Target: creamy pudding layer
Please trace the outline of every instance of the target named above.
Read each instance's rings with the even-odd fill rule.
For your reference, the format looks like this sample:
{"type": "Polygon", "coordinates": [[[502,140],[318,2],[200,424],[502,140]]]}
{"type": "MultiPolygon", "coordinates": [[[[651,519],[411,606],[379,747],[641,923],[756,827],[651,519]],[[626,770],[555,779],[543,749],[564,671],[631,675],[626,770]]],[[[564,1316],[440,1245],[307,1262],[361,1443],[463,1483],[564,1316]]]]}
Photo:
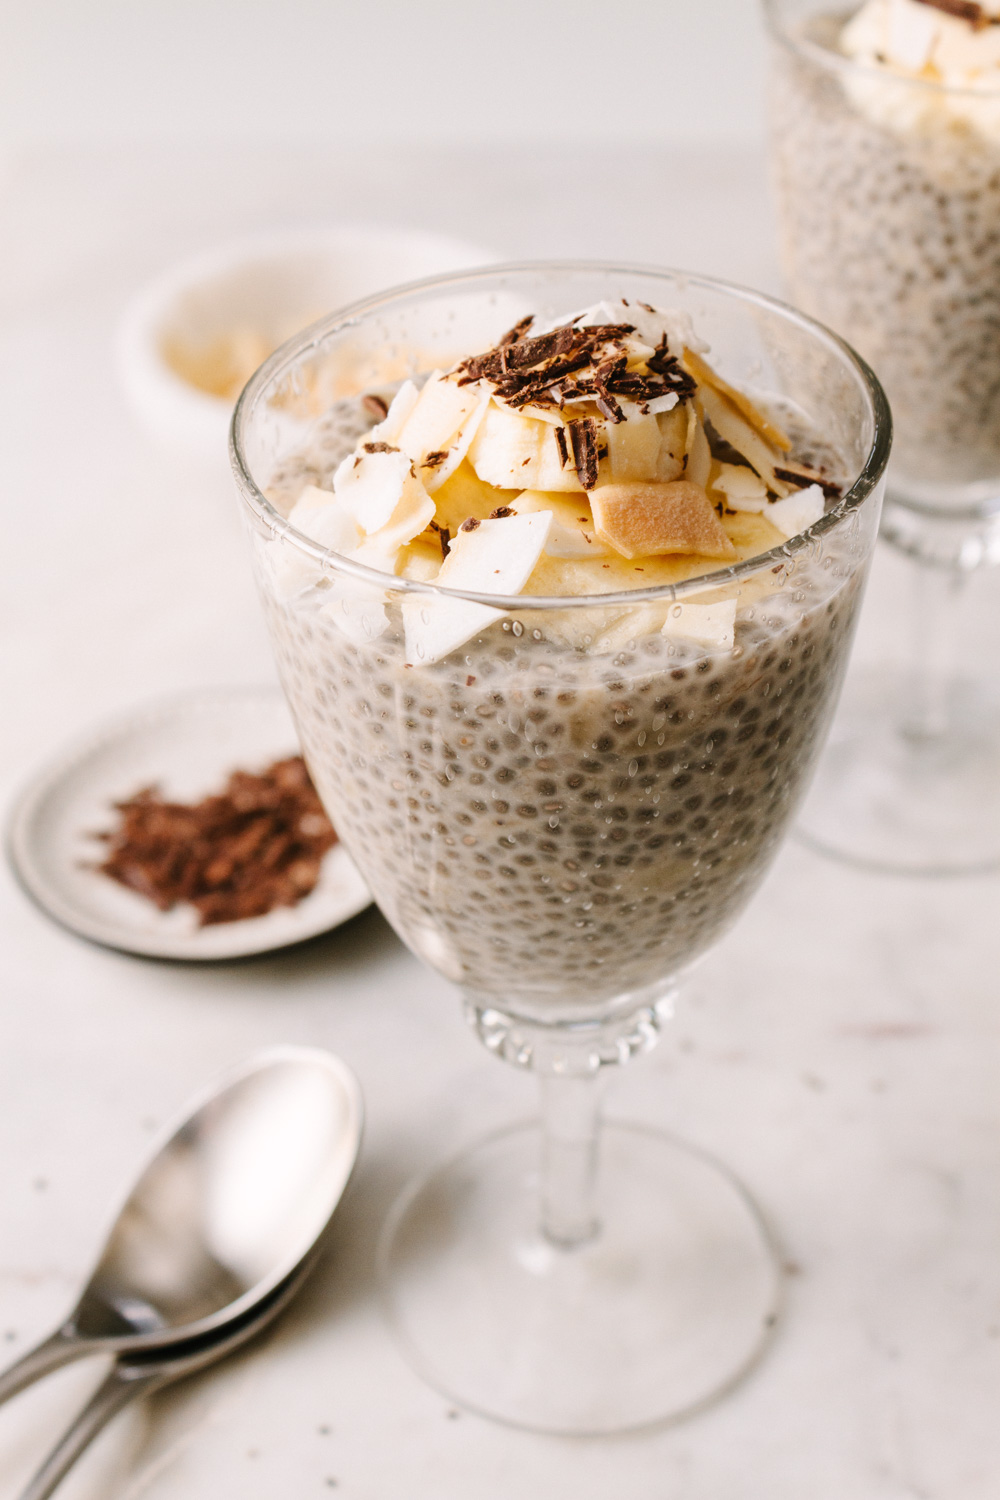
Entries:
{"type": "Polygon", "coordinates": [[[963,3],[931,4],[926,0],[871,0],[847,18],[838,10],[802,23],[797,50],[776,47],[771,94],[772,125],[784,263],[791,299],[850,339],[876,369],[892,401],[896,430],[895,465],[904,478],[954,488],[1000,477],[1000,25],[990,8],[963,3]]]}
{"type": "Polygon", "coordinates": [[[743,582],[718,576],[720,567],[777,547],[835,503],[840,488],[819,444],[792,446],[773,419],[716,375],[683,322],[648,309],[641,339],[622,304],[542,334],[520,325],[505,344],[415,388],[342,403],[317,422],[310,440],[275,472],[270,498],[317,541],[398,576],[522,596],[503,609],[351,579],[307,559],[288,542],[255,534],[257,565],[282,677],[316,784],[335,824],[396,928],[416,952],[480,999],[565,1017],[667,980],[710,945],[747,899],[785,828],[835,699],[860,596],[872,522],[855,514],[808,548],[793,548],[743,582]],[[690,597],[605,601],[602,593],[643,590],[712,572],[717,584],[690,597]],[[460,407],[465,412],[447,442],[440,435],[460,407]]]}

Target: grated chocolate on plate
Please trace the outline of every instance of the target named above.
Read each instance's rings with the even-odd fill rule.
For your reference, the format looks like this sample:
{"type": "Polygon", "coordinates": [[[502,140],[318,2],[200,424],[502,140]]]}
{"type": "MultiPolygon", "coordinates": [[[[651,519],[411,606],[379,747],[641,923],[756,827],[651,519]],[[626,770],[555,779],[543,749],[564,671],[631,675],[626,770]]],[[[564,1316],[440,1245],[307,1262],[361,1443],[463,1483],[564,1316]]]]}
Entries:
{"type": "Polygon", "coordinates": [[[197,908],[200,927],[261,916],[281,906],[294,906],[316,887],[324,854],[338,841],[336,834],[320,802],[301,755],[274,762],[261,773],[234,770],[222,791],[191,804],[166,801],[154,785],[114,805],[120,816],[119,827],[97,836],[109,846],[98,870],[167,911],[185,902],[197,908]]]}

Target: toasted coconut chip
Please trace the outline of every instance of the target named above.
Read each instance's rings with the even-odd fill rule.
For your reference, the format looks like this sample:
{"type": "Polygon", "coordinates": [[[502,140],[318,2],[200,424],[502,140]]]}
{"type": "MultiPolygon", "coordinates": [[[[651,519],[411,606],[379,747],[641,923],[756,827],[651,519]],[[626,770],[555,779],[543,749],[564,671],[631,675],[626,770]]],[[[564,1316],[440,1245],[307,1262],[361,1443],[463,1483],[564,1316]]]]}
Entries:
{"type": "Polygon", "coordinates": [[[736,553],[704,489],[688,480],[678,480],[663,484],[638,482],[598,486],[590,495],[597,536],[627,559],[668,554],[698,555],[729,560],[735,558],[736,553]]]}
{"type": "Polygon", "coordinates": [[[699,399],[704,415],[722,439],[740,454],[758,474],[770,491],[781,498],[789,492],[789,485],[775,475],[775,453],[728,400],[708,385],[700,385],[699,399]]]}
{"type": "Polygon", "coordinates": [[[700,355],[689,348],[684,349],[684,364],[701,386],[707,385],[731,402],[757,432],[769,443],[783,452],[788,452],[792,445],[790,439],[755,406],[745,394],[732,386],[711,367],[700,355]]]}

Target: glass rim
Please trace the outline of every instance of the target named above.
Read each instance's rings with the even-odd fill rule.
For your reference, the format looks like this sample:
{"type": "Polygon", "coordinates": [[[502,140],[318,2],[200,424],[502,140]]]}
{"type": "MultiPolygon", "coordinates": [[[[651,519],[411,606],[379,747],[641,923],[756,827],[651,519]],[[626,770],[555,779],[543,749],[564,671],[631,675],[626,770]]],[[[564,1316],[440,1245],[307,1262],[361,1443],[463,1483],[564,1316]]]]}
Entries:
{"type": "Polygon", "coordinates": [[[725,280],[676,269],[600,260],[511,261],[420,279],[356,301],[308,326],[281,345],[257,370],[241,392],[230,423],[229,456],[241,499],[275,538],[286,541],[330,573],[344,575],[389,594],[458,599],[513,613],[536,612],[672,601],[737,584],[756,574],[784,566],[815,544],[867,501],[886,471],[891,444],[892,420],[887,398],[873,370],[846,341],[814,319],[774,297],[725,280]],[[361,322],[366,316],[425,291],[472,286],[517,274],[561,272],[650,277],[702,287],[777,314],[804,329],[832,349],[853,369],[870,401],[874,428],[871,445],[861,471],[834,507],[805,530],[768,551],[727,566],[672,583],[638,589],[586,595],[498,595],[390,575],[340,555],[295,529],[261,493],[245,456],[244,434],[254,409],[268,387],[331,336],[361,322]]]}
{"type": "Polygon", "coordinates": [[[883,82],[887,80],[902,87],[910,87],[931,96],[941,96],[959,99],[1000,99],[1000,81],[996,86],[956,85],[942,81],[914,77],[837,52],[792,30],[784,12],[783,0],[760,0],[766,24],[773,39],[797,55],[815,63],[832,73],[853,74],[883,82]]]}

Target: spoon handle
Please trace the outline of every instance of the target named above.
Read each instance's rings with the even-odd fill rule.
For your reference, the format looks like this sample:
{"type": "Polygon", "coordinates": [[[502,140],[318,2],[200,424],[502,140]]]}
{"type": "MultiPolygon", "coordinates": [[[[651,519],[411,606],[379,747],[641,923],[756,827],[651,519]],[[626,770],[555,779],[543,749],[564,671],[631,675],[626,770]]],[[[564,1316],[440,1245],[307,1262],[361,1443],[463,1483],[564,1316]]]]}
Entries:
{"type": "Polygon", "coordinates": [[[144,1374],[124,1365],[115,1364],[106,1378],[67,1430],[20,1496],[18,1500],[47,1500],[92,1441],[110,1420],[134,1399],[165,1383],[162,1372],[157,1367],[144,1374]]]}
{"type": "Polygon", "coordinates": [[[12,1366],[0,1373],[0,1404],[11,1398],[30,1385],[50,1372],[79,1357],[94,1352],[90,1343],[71,1336],[63,1330],[59,1329],[40,1344],[25,1354],[12,1366]]]}

